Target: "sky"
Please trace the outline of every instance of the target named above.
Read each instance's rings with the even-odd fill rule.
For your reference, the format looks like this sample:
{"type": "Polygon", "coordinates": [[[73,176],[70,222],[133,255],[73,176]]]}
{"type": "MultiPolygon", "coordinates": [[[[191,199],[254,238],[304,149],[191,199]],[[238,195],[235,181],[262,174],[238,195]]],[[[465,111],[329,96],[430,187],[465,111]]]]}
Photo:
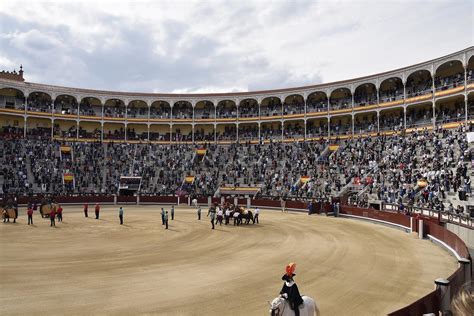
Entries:
{"type": "Polygon", "coordinates": [[[120,1],[46,1],[0,0],[0,70],[17,70],[23,64],[26,80],[32,82],[93,89],[136,92],[193,93],[251,91],[293,87],[344,80],[391,70],[436,58],[474,45],[474,1],[414,0],[390,0],[316,1],[296,0],[252,1],[248,0],[208,1],[120,1]]]}

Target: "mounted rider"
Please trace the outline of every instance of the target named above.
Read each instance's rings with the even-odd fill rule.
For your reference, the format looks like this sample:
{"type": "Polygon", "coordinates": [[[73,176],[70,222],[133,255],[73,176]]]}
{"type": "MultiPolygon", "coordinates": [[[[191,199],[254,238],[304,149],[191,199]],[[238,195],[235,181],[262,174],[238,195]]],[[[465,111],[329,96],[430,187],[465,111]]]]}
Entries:
{"type": "Polygon", "coordinates": [[[282,280],[285,281],[282,288],[280,292],[280,296],[288,300],[291,309],[295,312],[295,316],[299,316],[299,306],[303,304],[303,299],[302,299],[297,286],[293,279],[295,275],[294,272],[296,267],[296,263],[291,263],[286,266],[286,273],[282,276],[282,280]]]}

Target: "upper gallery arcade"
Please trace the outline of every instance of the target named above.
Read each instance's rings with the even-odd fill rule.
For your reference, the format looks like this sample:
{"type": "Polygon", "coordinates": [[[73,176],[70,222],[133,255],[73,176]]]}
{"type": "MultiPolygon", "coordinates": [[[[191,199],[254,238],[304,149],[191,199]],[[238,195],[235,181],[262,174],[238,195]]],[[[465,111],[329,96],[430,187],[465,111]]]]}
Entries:
{"type": "Polygon", "coordinates": [[[23,72],[0,72],[0,126],[3,135],[12,134],[22,137],[35,137],[76,140],[152,141],[157,142],[216,142],[227,143],[237,141],[290,141],[340,137],[344,138],[359,135],[461,122],[474,119],[474,46],[464,50],[427,62],[375,75],[337,82],[303,87],[249,92],[205,94],[162,94],[102,91],[55,86],[25,82],[23,78],[23,72]]]}

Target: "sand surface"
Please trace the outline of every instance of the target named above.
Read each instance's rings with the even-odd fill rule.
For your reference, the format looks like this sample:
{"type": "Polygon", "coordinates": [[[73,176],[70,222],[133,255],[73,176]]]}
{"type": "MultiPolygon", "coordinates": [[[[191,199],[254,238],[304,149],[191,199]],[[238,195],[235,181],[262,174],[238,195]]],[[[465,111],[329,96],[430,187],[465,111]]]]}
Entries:
{"type": "Polygon", "coordinates": [[[266,210],[261,211],[260,224],[237,227],[231,226],[218,227],[213,231],[203,208],[203,219],[198,222],[194,208],[178,208],[168,231],[162,227],[158,206],[125,206],[125,226],[118,225],[118,206],[104,206],[98,221],[90,210],[89,217],[85,219],[80,206],[64,206],[64,221],[53,228],[49,227],[49,221],[35,214],[33,226],[28,226],[23,208],[17,224],[0,224],[0,315],[126,315],[149,314],[176,315],[268,315],[268,301],[277,296],[282,286],[281,277],[288,262],[295,262],[297,266],[295,280],[301,292],[315,299],[323,315],[382,315],[409,304],[434,288],[434,279],[448,276],[457,268],[456,259],[437,246],[396,229],[361,221],[266,210]]]}

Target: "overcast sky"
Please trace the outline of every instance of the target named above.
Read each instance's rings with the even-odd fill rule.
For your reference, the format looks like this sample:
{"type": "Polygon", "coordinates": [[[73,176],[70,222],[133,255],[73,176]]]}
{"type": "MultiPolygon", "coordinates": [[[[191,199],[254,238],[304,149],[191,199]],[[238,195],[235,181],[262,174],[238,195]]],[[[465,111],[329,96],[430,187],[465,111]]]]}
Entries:
{"type": "Polygon", "coordinates": [[[86,88],[143,92],[217,92],[246,91],[298,86],[353,78],[398,68],[442,56],[473,45],[474,7],[472,0],[438,1],[401,0],[351,1],[164,1],[15,1],[0,0],[0,69],[13,70],[23,64],[27,81],[86,88]]]}

